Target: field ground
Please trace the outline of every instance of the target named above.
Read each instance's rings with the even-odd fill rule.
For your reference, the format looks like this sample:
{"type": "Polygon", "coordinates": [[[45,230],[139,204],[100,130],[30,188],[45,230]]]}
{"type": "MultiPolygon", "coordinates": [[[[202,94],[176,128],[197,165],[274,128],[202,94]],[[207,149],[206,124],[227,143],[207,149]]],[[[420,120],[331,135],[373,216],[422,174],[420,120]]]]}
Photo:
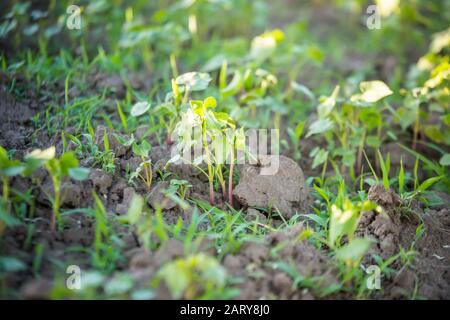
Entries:
{"type": "Polygon", "coordinates": [[[3,193],[0,202],[0,298],[23,299],[450,299],[450,86],[450,1],[377,0],[380,29],[369,27],[368,1],[245,1],[241,0],[195,1],[94,1],[79,1],[80,13],[66,1],[6,1],[0,13],[0,172],[3,193]],[[277,129],[278,134],[270,139],[270,147],[279,144],[280,157],[261,155],[244,148],[245,129],[277,129]],[[175,163],[173,148],[189,148],[191,143],[206,150],[202,163],[175,163]],[[280,169],[273,175],[260,174],[278,159],[280,169]],[[192,128],[200,129],[197,141],[187,137],[192,128]],[[248,160],[245,164],[235,163],[240,150],[248,160]],[[224,164],[218,160],[222,156],[231,160],[224,164]]]}

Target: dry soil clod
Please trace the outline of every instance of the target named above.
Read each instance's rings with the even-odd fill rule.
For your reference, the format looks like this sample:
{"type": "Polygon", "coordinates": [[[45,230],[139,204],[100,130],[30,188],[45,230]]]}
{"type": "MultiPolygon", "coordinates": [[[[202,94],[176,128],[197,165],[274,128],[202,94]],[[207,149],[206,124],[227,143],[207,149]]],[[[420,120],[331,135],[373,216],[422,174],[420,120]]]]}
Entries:
{"type": "Polygon", "coordinates": [[[234,191],[234,196],[243,207],[251,207],[272,208],[275,210],[279,210],[283,217],[288,218],[292,217],[297,212],[301,212],[307,209],[309,204],[309,195],[302,169],[291,159],[284,156],[279,156],[279,167],[277,173],[270,175],[262,175],[262,169],[270,167],[275,159],[271,156],[265,156],[260,158],[260,166],[248,164],[244,165],[240,170],[240,181],[234,191]]]}

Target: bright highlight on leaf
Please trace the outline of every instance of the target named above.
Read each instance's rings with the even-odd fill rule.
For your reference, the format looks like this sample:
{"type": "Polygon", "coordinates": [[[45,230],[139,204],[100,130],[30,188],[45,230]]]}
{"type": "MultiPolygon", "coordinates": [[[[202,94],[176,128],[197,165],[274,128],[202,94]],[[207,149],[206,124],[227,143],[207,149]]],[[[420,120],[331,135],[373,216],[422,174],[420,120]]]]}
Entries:
{"type": "Polygon", "coordinates": [[[360,86],[361,94],[354,95],[352,98],[353,101],[360,101],[368,103],[373,103],[378,101],[394,93],[391,90],[384,82],[377,80],[374,81],[362,82],[361,81],[360,86]]]}
{"type": "Polygon", "coordinates": [[[138,117],[142,115],[147,112],[150,108],[151,105],[149,103],[145,102],[138,102],[132,106],[131,112],[130,112],[133,117],[138,117]]]}
{"type": "Polygon", "coordinates": [[[191,72],[181,75],[175,79],[176,83],[177,84],[186,88],[187,90],[192,91],[201,91],[206,89],[212,79],[210,75],[208,73],[192,72],[191,72]]]}

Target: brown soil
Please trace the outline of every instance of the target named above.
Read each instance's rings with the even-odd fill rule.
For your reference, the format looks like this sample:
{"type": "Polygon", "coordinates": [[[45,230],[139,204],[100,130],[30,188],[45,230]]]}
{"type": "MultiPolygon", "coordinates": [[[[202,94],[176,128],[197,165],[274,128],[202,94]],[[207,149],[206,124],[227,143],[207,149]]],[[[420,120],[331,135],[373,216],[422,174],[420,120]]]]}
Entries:
{"type": "MultiPolygon", "coordinates": [[[[417,285],[419,297],[442,299],[450,299],[450,211],[447,205],[424,211],[418,203],[407,203],[392,191],[377,184],[369,190],[369,198],[384,208],[384,215],[373,211],[363,213],[357,235],[371,237],[375,243],[370,252],[386,259],[398,253],[400,247],[407,249],[413,248],[418,253],[412,265],[405,266],[397,261],[393,266],[396,271],[394,278],[383,279],[383,290],[376,298],[407,298],[417,285]],[[417,228],[423,222],[423,232],[414,244],[417,228]]],[[[260,242],[247,242],[233,254],[228,254],[220,261],[228,273],[241,281],[235,286],[241,290],[238,299],[320,299],[326,291],[338,284],[338,272],[333,265],[333,260],[306,240],[300,241],[297,236],[305,229],[302,222],[285,230],[270,233],[260,242]],[[301,283],[304,277],[315,277],[313,283],[301,283]]],[[[68,250],[75,248],[90,248],[94,242],[95,220],[91,217],[78,211],[64,217],[64,230],[56,236],[49,231],[51,208],[46,193],[52,193],[52,185],[46,172],[40,169],[30,178],[14,178],[11,182],[12,189],[24,193],[30,190],[37,201],[29,218],[36,225],[32,233],[23,225],[7,229],[3,239],[2,255],[19,257],[26,265],[26,270],[10,274],[5,280],[7,287],[20,289],[21,298],[47,298],[56,271],[55,260],[61,265],[76,264],[86,269],[91,268],[89,254],[82,250],[68,250]],[[37,244],[42,244],[42,260],[38,269],[41,278],[37,279],[33,271],[37,244]]],[[[108,135],[111,150],[116,154],[116,171],[113,175],[98,168],[92,169],[89,179],[83,182],[64,181],[62,209],[89,208],[93,206],[92,190],[102,197],[110,216],[125,214],[135,192],[145,196],[150,206],[164,209],[164,219],[169,223],[176,223],[180,216],[184,222],[189,222],[191,212],[183,210],[158,191],[168,187],[168,181],[162,181],[158,171],[164,169],[170,156],[167,146],[154,146],[150,155],[154,168],[154,183],[150,193],[140,182],[132,186],[123,178],[127,169],[135,170],[141,161],[130,149],[119,144],[114,134],[124,135],[102,126],[96,126],[95,141],[101,150],[104,133],[108,135]]],[[[260,165],[240,167],[240,182],[235,189],[235,197],[245,209],[247,219],[267,222],[267,216],[256,209],[274,208],[283,213],[285,218],[291,218],[295,212],[304,213],[310,206],[309,194],[302,169],[292,159],[281,156],[279,173],[273,176],[261,176],[261,170],[270,165],[270,159],[261,159],[260,165]]],[[[46,133],[36,131],[30,118],[44,108],[45,102],[31,90],[20,99],[5,90],[5,76],[0,73],[0,110],[5,120],[0,125],[0,144],[8,149],[15,149],[18,159],[34,148],[61,144],[58,138],[48,137],[46,133]]],[[[164,263],[186,254],[182,243],[172,238],[153,251],[143,249],[132,232],[119,225],[114,225],[121,239],[125,260],[117,262],[117,271],[129,272],[138,287],[146,285],[164,263]]],[[[192,198],[208,200],[208,182],[195,169],[186,165],[172,165],[167,169],[172,173],[171,178],[186,179],[192,186],[188,193],[192,198]]],[[[206,240],[200,249],[217,256],[213,241],[206,240]]],[[[167,289],[162,285],[157,289],[156,298],[171,298],[167,289]]],[[[393,166],[397,165],[399,153],[392,145],[386,145],[391,152],[393,166]]],[[[100,76],[95,83],[100,86],[106,84],[100,76]]],[[[121,93],[120,83],[115,79],[114,86],[118,86],[117,94],[121,93]]],[[[412,162],[405,155],[403,159],[406,167],[412,162]]],[[[371,264],[370,254],[362,263],[371,264]]],[[[349,298],[345,293],[332,298],[349,298]]],[[[89,160],[82,159],[83,165],[90,166],[89,160]]],[[[221,195],[217,193],[215,198],[221,203],[221,195]]],[[[141,135],[147,130],[141,127],[141,135]]]]}

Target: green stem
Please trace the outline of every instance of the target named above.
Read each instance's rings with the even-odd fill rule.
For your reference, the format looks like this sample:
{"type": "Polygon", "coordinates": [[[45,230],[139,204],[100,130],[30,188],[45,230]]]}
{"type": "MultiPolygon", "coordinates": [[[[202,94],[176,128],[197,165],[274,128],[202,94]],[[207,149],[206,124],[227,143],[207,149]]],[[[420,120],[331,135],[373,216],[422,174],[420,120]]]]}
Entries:
{"type": "Polygon", "coordinates": [[[9,186],[8,179],[7,177],[3,177],[3,197],[6,205],[8,203],[9,197],[9,186]]]}
{"type": "Polygon", "coordinates": [[[217,165],[216,172],[217,177],[219,181],[222,191],[223,196],[223,200],[226,201],[227,196],[226,195],[226,185],[225,180],[223,176],[222,165],[217,165]]]}
{"type": "Polygon", "coordinates": [[[362,163],[363,150],[365,142],[366,136],[366,130],[364,127],[362,136],[361,138],[358,152],[357,165],[357,171],[359,175],[361,173],[362,163]]]}
{"type": "Polygon", "coordinates": [[[60,184],[57,178],[52,178],[54,189],[54,190],[53,213],[51,223],[51,231],[54,233],[56,230],[56,223],[57,221],[59,225],[61,219],[59,210],[60,204],[60,184]]]}
{"type": "Polygon", "coordinates": [[[413,131],[413,138],[412,149],[415,150],[416,150],[418,137],[419,133],[420,121],[420,116],[419,118],[420,112],[419,114],[419,109],[418,107],[416,114],[416,119],[413,131]]]}
{"type": "Polygon", "coordinates": [[[145,179],[145,183],[148,191],[150,191],[151,186],[152,182],[152,170],[150,165],[146,162],[144,157],[141,157],[142,162],[143,160],[144,165],[145,179]]]}

